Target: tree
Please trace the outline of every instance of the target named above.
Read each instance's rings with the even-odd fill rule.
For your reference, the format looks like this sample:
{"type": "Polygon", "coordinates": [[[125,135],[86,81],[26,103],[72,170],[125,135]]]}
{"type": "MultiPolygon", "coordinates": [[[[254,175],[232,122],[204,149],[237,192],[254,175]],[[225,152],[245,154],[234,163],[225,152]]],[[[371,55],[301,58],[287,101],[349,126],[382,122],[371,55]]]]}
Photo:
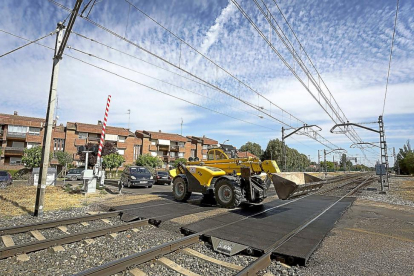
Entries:
{"type": "Polygon", "coordinates": [[[187,161],[187,159],[185,158],[179,158],[175,160],[172,165],[173,168],[177,168],[178,164],[181,163],[185,164],[187,161]]]}
{"type": "Polygon", "coordinates": [[[263,152],[263,151],[260,145],[256,143],[248,142],[246,144],[240,147],[240,151],[245,152],[249,152],[260,158],[262,156],[263,152]]]}
{"type": "MultiPolygon", "coordinates": [[[[22,163],[24,163],[25,167],[29,168],[30,169],[38,167],[40,167],[41,163],[42,151],[42,147],[38,146],[28,149],[27,147],[24,151],[24,155],[22,158],[22,163]]],[[[53,159],[52,158],[52,154],[50,154],[49,160],[53,159]]]]}
{"type": "Polygon", "coordinates": [[[116,168],[116,174],[118,171],[118,169],[122,164],[125,161],[123,156],[122,156],[117,153],[112,153],[108,155],[105,155],[103,158],[103,164],[102,164],[104,168],[109,168],[111,172],[112,170],[112,169],[116,168]]]}
{"type": "Polygon", "coordinates": [[[66,164],[71,164],[73,161],[73,159],[72,155],[66,152],[60,151],[56,151],[55,150],[54,155],[58,161],[58,163],[62,166],[66,167],[68,165],[66,164]]]}
{"type": "MultiPolygon", "coordinates": [[[[97,144],[89,143],[85,146],[85,151],[93,151],[88,154],[88,165],[92,167],[95,166],[96,162],[97,162],[98,146],[97,144]]],[[[117,153],[117,149],[116,148],[112,142],[105,142],[102,151],[101,156],[103,157],[110,154],[117,153]]],[[[85,162],[86,158],[86,153],[81,152],[79,153],[80,157],[80,161],[85,162]]]]}
{"type": "Polygon", "coordinates": [[[401,174],[406,174],[406,175],[410,174],[414,174],[414,152],[412,148],[411,147],[409,139],[402,149],[401,147],[397,156],[396,166],[398,166],[401,174]]]}
{"type": "MultiPolygon", "coordinates": [[[[295,149],[290,148],[286,145],[286,163],[287,171],[297,171],[299,170],[301,171],[310,166],[310,161],[306,155],[300,153],[295,149]]],[[[278,139],[273,139],[275,140],[270,140],[265,151],[264,152],[261,159],[263,160],[268,159],[275,160],[278,164],[281,169],[284,167],[283,160],[283,143],[278,139]]]]}
{"type": "Polygon", "coordinates": [[[162,166],[162,160],[156,156],[152,156],[148,154],[144,155],[141,155],[137,158],[136,163],[137,166],[142,166],[154,168],[154,169],[162,166]]]}

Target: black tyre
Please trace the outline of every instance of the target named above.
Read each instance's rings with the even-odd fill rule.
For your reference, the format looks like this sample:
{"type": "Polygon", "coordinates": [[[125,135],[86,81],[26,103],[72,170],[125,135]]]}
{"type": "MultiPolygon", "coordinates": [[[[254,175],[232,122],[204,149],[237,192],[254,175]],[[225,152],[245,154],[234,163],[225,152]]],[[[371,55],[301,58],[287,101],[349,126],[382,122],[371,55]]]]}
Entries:
{"type": "Polygon", "coordinates": [[[152,188],[152,185],[151,185],[149,186],[148,187],[148,188],[152,188]]]}
{"type": "Polygon", "coordinates": [[[237,183],[229,179],[225,178],[223,178],[216,182],[215,187],[214,195],[217,202],[221,207],[228,208],[234,208],[240,205],[240,204],[242,200],[242,195],[241,190],[237,183]]]}
{"type": "Polygon", "coordinates": [[[191,195],[191,192],[188,191],[188,185],[186,181],[181,177],[176,177],[173,182],[173,186],[172,190],[174,197],[177,201],[185,201],[189,199],[191,195]]]}
{"type": "Polygon", "coordinates": [[[71,176],[70,179],[72,181],[76,181],[77,180],[77,176],[73,175],[75,176],[71,176]]]}

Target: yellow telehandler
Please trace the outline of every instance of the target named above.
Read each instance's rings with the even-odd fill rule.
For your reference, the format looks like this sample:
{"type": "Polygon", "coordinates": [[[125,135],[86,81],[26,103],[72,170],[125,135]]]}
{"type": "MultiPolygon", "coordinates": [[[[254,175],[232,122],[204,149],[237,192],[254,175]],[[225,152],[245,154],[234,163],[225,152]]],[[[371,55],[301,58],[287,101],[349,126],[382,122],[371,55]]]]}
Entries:
{"type": "Polygon", "coordinates": [[[212,148],[208,152],[206,161],[195,161],[191,159],[186,165],[180,163],[175,170],[170,170],[170,174],[173,178],[173,191],[174,198],[178,201],[186,201],[191,196],[192,192],[202,193],[205,197],[214,197],[216,201],[221,207],[230,208],[234,208],[238,206],[243,202],[256,204],[262,202],[266,197],[272,181],[279,199],[285,199],[317,189],[323,184],[320,179],[304,173],[281,173],[277,164],[274,160],[269,160],[261,161],[257,158],[249,157],[241,158],[237,158],[234,152],[226,153],[222,148],[212,148]],[[316,182],[311,184],[304,183],[316,182]]]}

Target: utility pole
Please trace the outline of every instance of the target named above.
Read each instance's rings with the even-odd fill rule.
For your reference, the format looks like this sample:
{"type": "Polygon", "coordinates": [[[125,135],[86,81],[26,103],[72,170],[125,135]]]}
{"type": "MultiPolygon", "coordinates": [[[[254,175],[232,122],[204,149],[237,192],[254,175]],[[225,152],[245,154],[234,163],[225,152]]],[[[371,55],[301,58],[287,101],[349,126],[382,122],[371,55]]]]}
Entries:
{"type": "Polygon", "coordinates": [[[318,169],[320,173],[321,171],[320,157],[320,152],[318,149],[318,164],[319,168],[318,169]]]}
{"type": "Polygon", "coordinates": [[[127,110],[128,118],[128,130],[130,130],[130,118],[131,110],[129,109],[127,110]]]}
{"type": "Polygon", "coordinates": [[[41,164],[39,172],[39,178],[37,187],[35,207],[33,215],[36,216],[41,216],[43,212],[44,197],[46,185],[47,175],[49,164],[49,160],[52,136],[54,112],[56,104],[57,86],[59,67],[59,63],[61,59],[74,23],[83,0],[77,0],[77,1],[71,15],[66,32],[63,34],[64,25],[60,21],[57,25],[58,32],[57,33],[55,45],[55,50],[53,62],[51,81],[49,93],[47,113],[46,116],[42,150],[41,164]]]}

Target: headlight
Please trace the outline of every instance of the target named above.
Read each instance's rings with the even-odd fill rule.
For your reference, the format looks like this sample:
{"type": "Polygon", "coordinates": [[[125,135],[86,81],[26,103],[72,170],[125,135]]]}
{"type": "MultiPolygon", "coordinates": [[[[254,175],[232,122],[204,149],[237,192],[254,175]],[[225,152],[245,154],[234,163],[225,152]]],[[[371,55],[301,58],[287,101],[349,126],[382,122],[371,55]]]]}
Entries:
{"type": "Polygon", "coordinates": [[[153,179],[153,176],[151,176],[150,179],[153,179]]]}
{"type": "Polygon", "coordinates": [[[131,179],[136,180],[136,177],[135,176],[131,176],[131,179]]]}

